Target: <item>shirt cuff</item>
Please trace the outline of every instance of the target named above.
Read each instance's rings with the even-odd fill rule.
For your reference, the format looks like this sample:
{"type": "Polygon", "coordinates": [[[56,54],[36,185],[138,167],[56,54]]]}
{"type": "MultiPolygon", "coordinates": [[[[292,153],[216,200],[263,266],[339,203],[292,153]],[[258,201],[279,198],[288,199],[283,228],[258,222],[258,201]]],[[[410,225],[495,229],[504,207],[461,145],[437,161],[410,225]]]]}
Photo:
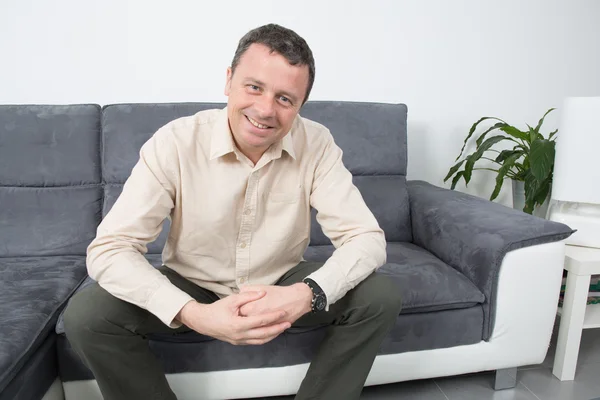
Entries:
{"type": "Polygon", "coordinates": [[[329,311],[329,306],[333,304],[345,295],[349,289],[346,282],[346,278],[335,261],[330,259],[319,269],[306,277],[315,281],[323,291],[327,299],[326,311],[329,311]]]}
{"type": "Polygon", "coordinates": [[[146,305],[147,310],[158,317],[164,324],[174,329],[181,327],[182,323],[174,320],[175,317],[179,312],[189,301],[193,301],[195,299],[168,281],[160,285],[154,292],[149,299],[146,305]]]}

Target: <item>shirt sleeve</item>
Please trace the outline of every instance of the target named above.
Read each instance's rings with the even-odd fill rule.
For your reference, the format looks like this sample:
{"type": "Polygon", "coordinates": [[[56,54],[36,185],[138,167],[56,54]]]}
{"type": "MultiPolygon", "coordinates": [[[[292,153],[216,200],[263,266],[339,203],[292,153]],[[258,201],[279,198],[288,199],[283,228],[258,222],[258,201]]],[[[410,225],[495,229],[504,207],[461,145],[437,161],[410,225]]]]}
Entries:
{"type": "Polygon", "coordinates": [[[89,275],[98,282],[100,286],[116,297],[147,310],[158,317],[165,324],[173,328],[181,326],[174,318],[184,305],[194,299],[175,286],[143,257],[148,251],[147,244],[155,240],[160,233],[164,219],[170,215],[175,203],[179,177],[179,160],[171,129],[164,127],[158,131],[141,147],[139,160],[124,185],[123,190],[112,208],[97,228],[97,236],[87,248],[87,267],[89,275]]]}
{"type": "Polygon", "coordinates": [[[335,143],[330,133],[325,130],[324,135],[326,143],[323,147],[323,152],[316,166],[310,198],[310,203],[317,211],[317,220],[326,236],[331,240],[336,250],[320,269],[309,276],[322,288],[326,295],[328,307],[337,301],[358,284],[386,262],[386,242],[384,233],[374,216],[365,203],[359,191],[352,181],[352,175],[345,167],[342,161],[342,151],[335,143]]]}

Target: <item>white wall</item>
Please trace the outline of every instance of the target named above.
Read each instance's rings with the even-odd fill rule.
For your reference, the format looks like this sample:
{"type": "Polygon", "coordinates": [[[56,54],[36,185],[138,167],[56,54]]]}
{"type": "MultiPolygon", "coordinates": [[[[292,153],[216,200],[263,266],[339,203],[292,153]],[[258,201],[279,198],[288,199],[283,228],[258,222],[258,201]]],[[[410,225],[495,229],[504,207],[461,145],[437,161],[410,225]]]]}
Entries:
{"type": "MultiPolygon", "coordinates": [[[[1,0],[0,5],[0,104],[29,103],[90,103],[196,101],[224,101],[223,88],[225,73],[240,37],[249,29],[272,21],[296,30],[311,46],[316,59],[317,73],[312,100],[345,100],[406,103],[409,108],[409,178],[440,184],[457,154],[470,125],[481,116],[494,115],[521,126],[534,124],[549,107],[560,107],[564,96],[600,95],[600,0],[504,0],[499,2],[431,0],[411,1],[278,1],[118,0],[87,1],[79,0],[1,0]]],[[[491,172],[479,171],[467,191],[487,198],[493,185],[491,172]]],[[[548,119],[548,131],[558,126],[558,113],[548,119]]],[[[508,185],[498,201],[511,203],[508,185]]]]}

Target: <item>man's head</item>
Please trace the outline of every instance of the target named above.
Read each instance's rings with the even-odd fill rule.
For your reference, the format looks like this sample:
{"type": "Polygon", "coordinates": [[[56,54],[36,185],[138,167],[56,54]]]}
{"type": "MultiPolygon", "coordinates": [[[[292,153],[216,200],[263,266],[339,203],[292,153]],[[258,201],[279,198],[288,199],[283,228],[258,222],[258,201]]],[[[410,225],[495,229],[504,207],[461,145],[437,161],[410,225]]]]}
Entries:
{"type": "Polygon", "coordinates": [[[229,124],[236,143],[242,152],[255,162],[269,146],[287,134],[291,128],[293,121],[310,94],[315,74],[314,60],[310,49],[304,40],[293,31],[274,24],[269,24],[250,31],[240,40],[230,68],[227,69],[227,80],[224,94],[228,96],[228,110],[229,124]]]}

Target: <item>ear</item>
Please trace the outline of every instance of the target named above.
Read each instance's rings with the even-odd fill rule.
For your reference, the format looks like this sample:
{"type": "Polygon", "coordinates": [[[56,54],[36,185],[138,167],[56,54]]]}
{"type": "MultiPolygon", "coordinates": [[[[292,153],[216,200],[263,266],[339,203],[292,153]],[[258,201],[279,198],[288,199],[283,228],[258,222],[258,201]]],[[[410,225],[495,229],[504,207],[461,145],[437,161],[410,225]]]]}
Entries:
{"type": "Polygon", "coordinates": [[[226,83],[224,91],[225,96],[229,96],[231,88],[231,82],[233,74],[232,71],[231,67],[228,67],[227,70],[226,79],[226,83]]]}

